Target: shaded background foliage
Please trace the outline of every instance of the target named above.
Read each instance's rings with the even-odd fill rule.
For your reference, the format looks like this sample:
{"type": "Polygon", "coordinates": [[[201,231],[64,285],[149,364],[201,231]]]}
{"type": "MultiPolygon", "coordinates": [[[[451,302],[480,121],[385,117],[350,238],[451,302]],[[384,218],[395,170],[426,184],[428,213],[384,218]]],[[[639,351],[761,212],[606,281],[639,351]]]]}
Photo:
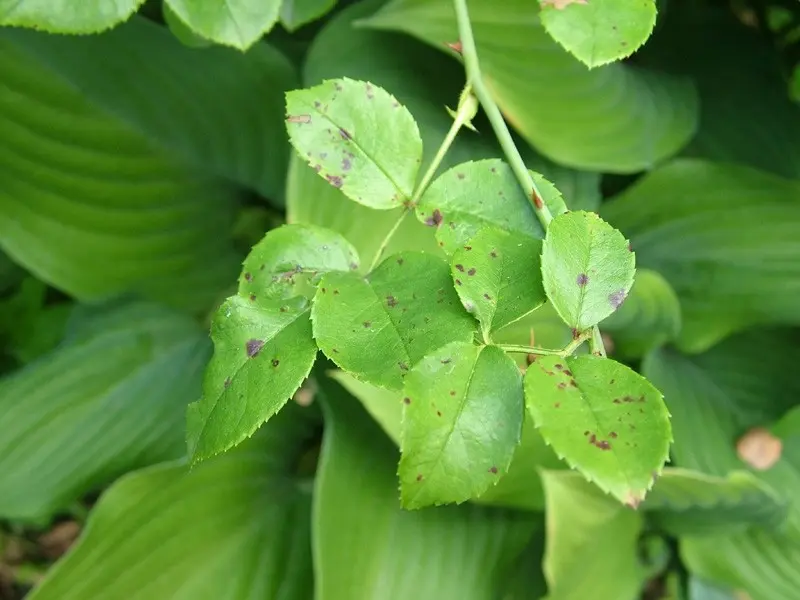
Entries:
{"type": "MultiPolygon", "coordinates": [[[[446,44],[458,38],[450,0],[271,0],[220,4],[189,0],[92,2],[0,0],[0,332],[3,372],[0,393],[0,597],[37,599],[146,598],[407,598],[712,598],[795,599],[800,586],[800,414],[797,410],[800,307],[800,10],[793,0],[661,2],[653,36],[628,60],[588,70],[545,32],[533,2],[472,0],[470,8],[483,70],[530,166],[556,184],[571,209],[596,210],[630,239],[638,260],[637,280],[625,307],[602,324],[614,357],[636,367],[663,392],[673,423],[672,463],[635,513],[600,493],[555,456],[528,419],[508,474],[474,503],[408,512],[398,507],[396,470],[400,407],[395,394],[357,381],[319,361],[309,382],[283,412],[237,449],[188,470],[185,458],[185,407],[198,398],[211,347],[207,333],[210,315],[235,288],[241,262],[266,231],[284,222],[320,225],[341,233],[363,257],[373,256],[398,211],[373,211],[349,201],[291,154],[284,124],[285,91],[344,76],[373,82],[394,93],[419,122],[427,162],[452,122],[443,106],[454,105],[463,82],[462,68],[446,44]]],[[[500,331],[497,339],[526,340],[532,327],[540,344],[561,347],[571,334],[547,306],[500,331]]],[[[479,114],[476,133],[461,134],[442,167],[501,155],[486,121],[479,114]]],[[[441,252],[428,227],[408,218],[388,249],[441,252]]]]}

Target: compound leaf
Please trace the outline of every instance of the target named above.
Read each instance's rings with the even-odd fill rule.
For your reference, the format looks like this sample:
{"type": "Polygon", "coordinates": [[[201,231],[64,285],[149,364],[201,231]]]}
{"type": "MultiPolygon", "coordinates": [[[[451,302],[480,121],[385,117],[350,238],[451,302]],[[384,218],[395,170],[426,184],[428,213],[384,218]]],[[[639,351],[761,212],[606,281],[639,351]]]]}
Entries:
{"type": "Polygon", "coordinates": [[[522,377],[515,363],[499,348],[454,342],[427,356],[414,367],[405,379],[402,448],[399,472],[403,507],[411,509],[454,502],[459,503],[481,495],[507,471],[521,435],[524,411],[522,377]]]}
{"type": "Polygon", "coordinates": [[[635,269],[635,259],[623,235],[593,213],[584,211],[575,211],[557,216],[549,226],[542,250],[542,267],[543,281],[547,296],[566,324],[582,332],[605,319],[621,306],[633,284],[635,269]]]}
{"type": "Polygon", "coordinates": [[[671,436],[669,416],[660,392],[645,379],[629,368],[612,360],[589,355],[566,358],[540,356],[527,370],[525,377],[526,405],[543,437],[561,457],[604,490],[628,505],[637,506],[644,498],[667,459],[671,436]]]}
{"type": "Polygon", "coordinates": [[[475,321],[462,307],[454,290],[447,263],[438,257],[418,252],[405,252],[388,257],[376,270],[365,277],[352,273],[328,273],[319,284],[312,311],[315,338],[321,350],[336,364],[361,379],[389,389],[401,390],[404,376],[418,361],[431,352],[453,341],[470,342],[475,330],[475,321]]]}
{"type": "Polygon", "coordinates": [[[18,26],[42,30],[50,33],[69,34],[82,34],[97,33],[110,28],[124,21],[134,14],[144,0],[0,0],[0,26],[18,26]]]}
{"type": "Polygon", "coordinates": [[[318,19],[325,15],[335,7],[337,0],[282,0],[280,17],[281,23],[288,31],[293,32],[301,27],[318,19]]]}
{"type": "Polygon", "coordinates": [[[322,177],[352,200],[374,209],[389,209],[401,206],[410,202],[422,155],[422,142],[417,125],[409,111],[383,89],[368,82],[343,78],[324,82],[312,88],[292,91],[287,94],[287,127],[291,141],[297,152],[322,177]]]}
{"type": "Polygon", "coordinates": [[[465,308],[479,320],[485,340],[494,331],[519,319],[542,305],[546,299],[541,277],[541,241],[521,234],[508,232],[492,227],[486,227],[465,245],[455,250],[451,260],[451,270],[456,290],[465,308]]]}
{"type": "Polygon", "coordinates": [[[645,43],[655,26],[657,10],[655,0],[606,0],[600,1],[574,0],[541,0],[541,21],[546,31],[567,50],[590,68],[609,63],[629,56],[645,43]]]}

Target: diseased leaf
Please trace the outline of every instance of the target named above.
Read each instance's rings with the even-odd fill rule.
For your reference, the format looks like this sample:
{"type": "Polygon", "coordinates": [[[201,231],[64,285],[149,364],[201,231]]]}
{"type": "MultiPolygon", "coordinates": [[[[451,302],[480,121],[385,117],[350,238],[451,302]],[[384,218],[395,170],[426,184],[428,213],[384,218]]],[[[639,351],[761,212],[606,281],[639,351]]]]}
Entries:
{"type": "Polygon", "coordinates": [[[224,0],[213,2],[205,0],[165,0],[174,13],[192,30],[202,37],[244,51],[254,44],[276,24],[283,0],[224,0]]]}
{"type": "Polygon", "coordinates": [[[183,462],[165,463],[127,475],[104,493],[90,515],[85,531],[74,547],[50,571],[29,597],[36,600],[84,600],[91,598],[138,600],[196,600],[200,598],[235,600],[250,597],[271,600],[306,600],[313,595],[310,525],[311,494],[292,472],[318,421],[294,406],[241,447],[189,470],[183,462]]]}
{"type": "Polygon", "coordinates": [[[451,270],[457,292],[465,308],[480,321],[484,339],[488,339],[490,333],[519,319],[542,305],[546,300],[541,278],[541,242],[519,233],[511,233],[492,227],[485,227],[464,246],[454,250],[451,261],[451,270]]]}
{"type": "Polygon", "coordinates": [[[108,29],[129,18],[145,0],[0,0],[0,26],[18,26],[42,30],[52,33],[71,34],[81,34],[96,33],[108,29]]]}
{"type": "Polygon", "coordinates": [[[320,18],[329,12],[335,7],[337,0],[283,0],[281,6],[280,19],[282,24],[288,31],[293,32],[304,25],[312,22],[320,18]]]}
{"type": "Polygon", "coordinates": [[[542,252],[542,271],[544,287],[548,297],[565,323],[579,331],[583,331],[597,324],[622,306],[633,284],[635,268],[634,256],[622,234],[591,212],[577,211],[557,216],[549,225],[542,252]]]}
{"type": "Polygon", "coordinates": [[[800,183],[744,167],[687,159],[675,161],[644,176],[624,192],[603,206],[602,216],[630,237],[639,265],[659,272],[672,286],[681,302],[682,326],[678,342],[681,349],[690,352],[702,352],[731,333],[759,324],[800,324],[800,243],[800,236],[796,235],[800,225],[800,183]]]}
{"type": "Polygon", "coordinates": [[[472,339],[476,323],[461,306],[453,287],[447,264],[438,257],[416,252],[406,252],[389,257],[372,273],[364,277],[351,273],[329,273],[319,284],[312,311],[315,338],[321,350],[334,362],[360,379],[389,389],[400,390],[405,376],[412,367],[425,356],[448,343],[456,341],[467,342],[472,339]]]}
{"type": "MultiPolygon", "coordinates": [[[[430,227],[436,227],[436,236],[441,247],[449,254],[464,245],[485,226],[492,225],[504,230],[520,233],[532,238],[544,238],[543,231],[534,211],[531,199],[526,198],[509,166],[499,158],[463,163],[448,170],[434,181],[419,201],[416,211],[418,219],[430,227]]],[[[557,212],[563,212],[563,200],[557,189],[539,174],[531,173],[544,195],[543,201],[557,212]]]]}
{"type": "Polygon", "coordinates": [[[47,520],[89,492],[98,490],[126,472],[184,455],[183,422],[186,405],[199,395],[203,368],[211,352],[205,335],[189,318],[154,305],[137,303],[119,306],[106,313],[95,309],[92,320],[81,327],[58,347],[0,382],[0,479],[0,517],[24,521],[47,520]]]}
{"type": "MultiPolygon", "coordinates": [[[[508,120],[536,149],[549,158],[569,167],[616,173],[632,173],[647,169],[678,152],[691,139],[697,125],[698,103],[693,84],[687,79],[627,65],[615,64],[590,70],[558,45],[546,32],[532,0],[470,0],[469,11],[482,72],[490,92],[508,120]]],[[[446,44],[459,38],[452,0],[393,0],[359,24],[369,27],[403,31],[420,39],[453,56],[446,44]]]]}
{"type": "Polygon", "coordinates": [[[214,342],[214,353],[205,375],[202,398],[190,406],[187,415],[187,438],[193,462],[225,451],[251,435],[263,423],[281,409],[307,376],[316,358],[317,348],[312,336],[309,300],[315,290],[312,279],[326,272],[335,270],[348,271],[358,267],[356,251],[338,234],[313,226],[287,225],[270,232],[253,249],[245,261],[237,295],[227,299],[217,312],[212,323],[211,336],[214,342]]]}
{"type": "Polygon", "coordinates": [[[455,502],[460,503],[480,495],[506,473],[521,436],[524,411],[522,378],[516,365],[502,350],[493,346],[477,346],[468,343],[454,342],[427,356],[414,367],[405,379],[402,446],[402,456],[399,467],[401,499],[404,507],[410,509],[455,502]]]}
{"type": "Polygon", "coordinates": [[[616,356],[627,358],[640,358],[651,350],[676,338],[681,328],[681,316],[679,300],[669,284],[661,275],[654,271],[646,269],[638,269],[631,292],[620,309],[603,321],[602,332],[611,334],[616,356]]]}
{"type": "Polygon", "coordinates": [[[546,546],[543,566],[548,585],[549,598],[554,600],[596,597],[609,599],[636,598],[647,577],[647,570],[640,560],[639,539],[643,526],[642,516],[616,503],[602,494],[582,477],[570,471],[542,471],[546,500],[546,546]],[[613,543],[613,551],[608,547],[613,543]]]}
{"type": "Polygon", "coordinates": [[[320,600],[360,600],[420,598],[442,600],[496,600],[506,588],[512,571],[527,566],[529,571],[535,569],[534,565],[519,565],[520,554],[531,539],[540,519],[531,513],[480,507],[471,503],[412,511],[402,510],[398,498],[395,471],[399,453],[352,398],[332,381],[321,381],[319,396],[325,412],[325,431],[318,472],[315,479],[313,519],[316,592],[320,600]],[[359,552],[343,552],[343,548],[358,548],[359,552]]]}
{"type": "Polygon", "coordinates": [[[667,459],[671,436],[669,416],[660,392],[645,379],[629,368],[612,360],[589,355],[565,359],[553,356],[540,356],[527,370],[525,377],[525,391],[526,405],[543,437],[560,456],[603,490],[625,503],[635,507],[644,498],[667,459]]]}
{"type": "Polygon", "coordinates": [[[408,110],[383,89],[368,82],[343,78],[329,81],[309,89],[291,91],[287,95],[287,127],[292,144],[298,153],[322,177],[352,200],[369,207],[384,210],[401,206],[410,202],[422,155],[422,142],[417,125],[408,110]]]}
{"type": "Polygon", "coordinates": [[[541,0],[541,21],[546,31],[568,51],[590,68],[597,67],[627,57],[637,50],[649,37],[655,25],[657,12],[655,0],[605,0],[599,1],[578,0],[574,1],[552,0],[541,0]]]}

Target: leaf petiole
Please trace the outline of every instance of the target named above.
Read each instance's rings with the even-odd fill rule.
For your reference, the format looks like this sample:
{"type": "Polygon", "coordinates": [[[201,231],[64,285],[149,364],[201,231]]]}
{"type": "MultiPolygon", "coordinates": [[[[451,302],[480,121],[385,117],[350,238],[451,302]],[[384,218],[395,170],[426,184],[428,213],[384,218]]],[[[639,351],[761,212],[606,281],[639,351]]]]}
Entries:
{"type": "Polygon", "coordinates": [[[592,329],[582,333],[568,344],[562,349],[548,349],[522,345],[508,344],[502,344],[496,345],[501,349],[507,352],[514,353],[522,353],[535,355],[568,357],[572,355],[586,340],[591,338],[592,329]]]}

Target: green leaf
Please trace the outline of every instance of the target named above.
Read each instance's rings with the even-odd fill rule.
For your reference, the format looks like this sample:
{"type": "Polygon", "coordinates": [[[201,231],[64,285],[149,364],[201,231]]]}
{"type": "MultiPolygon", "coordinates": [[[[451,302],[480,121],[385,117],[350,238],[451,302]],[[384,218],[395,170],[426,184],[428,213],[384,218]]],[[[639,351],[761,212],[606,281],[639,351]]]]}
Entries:
{"type": "Polygon", "coordinates": [[[312,278],[333,270],[349,271],[358,267],[356,251],[338,234],[313,226],[289,225],[269,232],[252,250],[245,261],[237,295],[227,299],[214,316],[211,334],[214,344],[214,354],[206,372],[201,400],[189,406],[187,439],[194,462],[224,451],[244,440],[281,409],[307,376],[316,358],[317,348],[312,336],[309,300],[315,291],[312,278]]]}
{"type": "MultiPolygon", "coordinates": [[[[500,159],[489,159],[480,161],[463,163],[448,170],[433,182],[418,203],[416,213],[419,220],[431,227],[436,227],[436,236],[441,247],[449,254],[465,244],[485,226],[490,225],[536,238],[544,237],[542,228],[535,215],[531,200],[523,193],[510,167],[500,159]]],[[[563,206],[563,201],[557,189],[539,174],[532,173],[534,179],[543,191],[544,201],[552,208],[563,206]]]]}
{"type": "Polygon", "coordinates": [[[272,29],[278,19],[282,0],[223,0],[219,2],[209,2],[205,0],[165,0],[174,13],[192,30],[200,36],[221,44],[242,50],[246,50],[272,29]]]}
{"type": "Polygon", "coordinates": [[[661,529],[675,536],[717,533],[730,533],[757,525],[774,529],[783,522],[787,513],[787,504],[772,488],[747,471],[732,471],[725,477],[717,477],[690,470],[675,468],[665,468],[640,508],[654,512],[650,519],[661,529]]]}
{"type": "MultiPolygon", "coordinates": [[[[165,27],[136,16],[130,22],[98,36],[65,37],[12,29],[0,30],[0,40],[7,40],[49,69],[40,76],[50,81],[54,73],[78,90],[99,112],[112,115],[176,158],[206,173],[253,188],[263,195],[276,201],[282,200],[290,149],[283,124],[284,92],[297,86],[297,76],[292,65],[281,53],[266,44],[258,44],[244,54],[233,49],[216,46],[201,49],[185,47],[165,27]],[[158,90],[157,102],[148,90],[158,90]]],[[[121,156],[121,145],[103,144],[88,132],[83,134],[90,149],[100,149],[121,156]]],[[[223,224],[218,220],[214,235],[218,236],[223,224]]],[[[28,73],[20,81],[20,85],[32,78],[28,73]]],[[[62,116],[61,121],[71,122],[72,116],[62,116]]],[[[63,100],[55,106],[67,110],[63,100]]]]}
{"type": "MultiPolygon", "coordinates": [[[[371,0],[353,4],[334,16],[315,37],[304,64],[304,85],[315,85],[324,80],[343,77],[372,82],[390,91],[412,112],[419,126],[424,148],[423,164],[429,163],[452,123],[452,119],[442,107],[454,104],[463,86],[463,67],[440,52],[402,35],[353,27],[353,20],[370,14],[383,2],[371,0]]],[[[376,211],[350,201],[338,190],[319,177],[294,154],[291,162],[287,186],[287,217],[290,222],[313,223],[339,231],[356,247],[362,257],[375,256],[385,234],[398,219],[402,210],[376,211]]],[[[562,191],[570,208],[595,208],[599,202],[599,174],[575,171],[552,163],[532,153],[521,140],[519,146],[528,166],[546,176],[562,191]]],[[[466,161],[499,156],[503,153],[492,136],[479,135],[463,130],[444,158],[441,169],[466,161]]],[[[428,228],[413,219],[405,219],[389,244],[386,255],[407,250],[440,251],[428,228]]]]}
{"type": "Polygon", "coordinates": [[[389,257],[373,272],[365,277],[350,273],[328,273],[319,284],[312,311],[315,338],[320,348],[334,363],[363,380],[389,389],[400,390],[405,376],[416,363],[431,352],[453,341],[469,342],[475,332],[475,322],[461,306],[452,284],[448,266],[442,259],[424,253],[406,252],[389,257]]]}
{"type": "Polygon", "coordinates": [[[758,324],[800,324],[800,261],[795,260],[800,253],[800,239],[796,234],[800,225],[800,182],[787,180],[741,166],[718,164],[697,160],[679,160],[649,173],[603,207],[602,216],[630,237],[639,266],[656,270],[670,283],[680,299],[683,323],[678,346],[689,352],[703,351],[731,333],[758,324]]]}
{"type": "Polygon", "coordinates": [[[71,34],[79,34],[96,33],[110,28],[124,21],[134,14],[144,0],[82,0],[76,3],[72,0],[0,0],[0,26],[19,26],[42,30],[52,33],[71,34]]]}
{"type": "Polygon", "coordinates": [[[84,600],[91,598],[138,600],[156,599],[193,600],[204,598],[231,600],[254,597],[276,600],[308,600],[313,594],[310,534],[310,495],[293,472],[294,464],[313,431],[316,420],[299,410],[282,415],[241,448],[189,470],[183,463],[166,463],[128,475],[107,491],[93,510],[83,534],[71,551],[55,565],[29,598],[33,600],[84,600]]]}
{"type": "Polygon", "coordinates": [[[645,379],[624,365],[608,359],[587,355],[566,359],[553,356],[541,356],[528,368],[525,378],[525,394],[527,407],[543,437],[560,456],[603,490],[625,503],[635,507],[644,497],[667,459],[671,435],[669,417],[660,392],[645,379]]]}
{"type": "Polygon", "coordinates": [[[338,0],[283,0],[281,6],[280,19],[282,24],[288,31],[293,32],[301,27],[318,19],[330,12],[335,6],[338,0]]]}
{"type": "Polygon", "coordinates": [[[320,392],[326,419],[325,433],[314,493],[314,550],[318,600],[365,600],[377,598],[435,598],[439,600],[495,600],[505,588],[518,557],[534,532],[538,520],[530,513],[493,509],[468,504],[409,511],[401,509],[397,496],[397,482],[394,472],[399,454],[354,400],[333,383],[322,381],[320,392]],[[359,548],[358,552],[343,552],[342,548],[359,548]]]}
{"type": "MultiPolygon", "coordinates": [[[[483,75],[490,92],[508,120],[535,148],[550,159],[570,167],[618,173],[632,173],[647,169],[679,151],[691,138],[697,125],[698,103],[693,85],[684,78],[619,64],[589,70],[551,39],[542,26],[539,13],[531,0],[472,0],[469,10],[483,75]]],[[[397,30],[410,34],[452,55],[445,44],[459,38],[451,0],[393,0],[360,24],[374,28],[397,30]]]]}
{"type": "Polygon", "coordinates": [[[203,48],[211,46],[213,42],[198,35],[178,17],[168,3],[165,2],[161,5],[164,22],[176,38],[183,44],[191,48],[203,48]]]}
{"type": "Polygon", "coordinates": [[[343,78],[329,81],[309,89],[291,91],[287,95],[287,127],[292,145],[316,172],[352,200],[369,207],[383,210],[405,205],[410,202],[422,155],[422,142],[417,125],[410,112],[385,90],[370,83],[343,78]]]}
{"type": "Polygon", "coordinates": [[[238,195],[227,185],[186,168],[182,163],[153,148],[153,143],[91,103],[76,89],[27,56],[6,39],[41,39],[45,34],[0,29],[0,113],[0,137],[5,141],[0,156],[3,184],[0,193],[0,242],[5,252],[40,279],[81,300],[96,300],[128,291],[190,309],[206,309],[233,274],[236,259],[226,227],[230,225],[238,195]]]}
{"type": "Polygon", "coordinates": [[[548,585],[549,600],[567,600],[590,597],[614,599],[637,598],[647,576],[647,571],[640,561],[638,541],[643,525],[641,515],[615,503],[599,493],[595,487],[570,471],[543,471],[542,476],[547,501],[546,524],[546,548],[543,566],[548,585]]]}
{"type": "Polygon", "coordinates": [[[346,372],[339,370],[333,370],[327,375],[344,388],[349,394],[358,399],[369,414],[381,427],[386,435],[399,447],[401,442],[403,405],[401,392],[387,390],[371,384],[360,381],[346,372]]]}
{"type": "Polygon", "coordinates": [[[44,520],[89,492],[101,488],[129,470],[180,457],[184,454],[183,421],[186,405],[199,394],[203,367],[210,353],[206,337],[190,319],[150,304],[131,304],[97,316],[97,322],[83,328],[56,349],[0,382],[0,430],[6,432],[0,439],[0,515],[9,519],[44,520]]]}
{"type": "Polygon", "coordinates": [[[501,349],[491,346],[476,346],[470,343],[454,342],[427,356],[416,365],[405,379],[402,450],[399,472],[402,505],[408,509],[465,501],[480,495],[496,482],[507,470],[520,439],[524,412],[522,378],[516,365],[501,349]]]}
{"type": "Polygon", "coordinates": [[[464,246],[454,250],[451,261],[451,270],[458,294],[464,307],[481,322],[484,339],[488,339],[490,332],[501,328],[523,317],[543,304],[546,298],[541,279],[541,242],[519,233],[509,233],[493,227],[483,229],[464,246]]]}
{"type": "Polygon", "coordinates": [[[654,0],[644,0],[637,2],[626,0],[605,0],[601,2],[582,0],[541,0],[541,21],[546,31],[568,51],[591,69],[629,56],[643,45],[652,32],[656,21],[656,4],[654,0]]]}
{"type": "Polygon", "coordinates": [[[622,307],[603,322],[603,332],[611,334],[614,347],[614,355],[626,358],[640,358],[651,350],[677,338],[681,327],[681,314],[679,301],[674,291],[669,284],[659,273],[646,269],[638,269],[633,286],[629,295],[622,307]]]}
{"type": "Polygon", "coordinates": [[[576,211],[557,216],[550,225],[543,245],[541,262],[544,288],[549,299],[567,325],[579,331],[584,331],[608,317],[623,304],[634,282],[635,260],[627,242],[621,233],[606,223],[593,212],[576,211]]]}

